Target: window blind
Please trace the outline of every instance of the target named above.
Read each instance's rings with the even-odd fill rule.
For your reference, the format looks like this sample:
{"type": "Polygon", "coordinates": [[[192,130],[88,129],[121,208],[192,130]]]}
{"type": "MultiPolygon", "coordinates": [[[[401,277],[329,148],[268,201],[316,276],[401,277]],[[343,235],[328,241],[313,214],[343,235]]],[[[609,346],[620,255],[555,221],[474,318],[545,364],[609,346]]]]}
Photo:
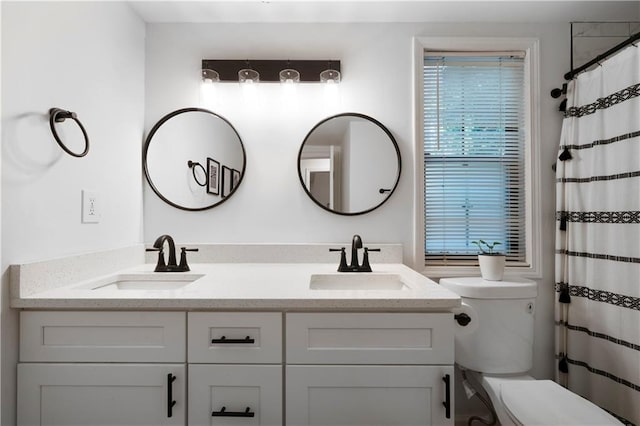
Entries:
{"type": "Polygon", "coordinates": [[[519,54],[500,54],[491,56],[467,55],[430,55],[426,53],[424,63],[424,104],[425,260],[428,265],[444,265],[477,263],[478,248],[472,241],[482,239],[488,242],[499,241],[498,250],[507,253],[507,262],[524,262],[526,257],[525,232],[524,132],[524,57],[519,54]]]}

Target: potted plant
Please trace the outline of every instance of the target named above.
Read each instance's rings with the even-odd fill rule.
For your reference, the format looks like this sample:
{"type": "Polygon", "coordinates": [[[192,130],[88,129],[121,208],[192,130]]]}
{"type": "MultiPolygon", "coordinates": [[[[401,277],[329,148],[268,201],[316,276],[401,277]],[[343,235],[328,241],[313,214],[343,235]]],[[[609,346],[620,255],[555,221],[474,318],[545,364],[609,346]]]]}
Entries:
{"type": "Polygon", "coordinates": [[[501,243],[496,241],[489,243],[483,240],[472,241],[472,243],[477,245],[480,250],[478,257],[481,275],[484,280],[495,281],[501,281],[503,277],[506,259],[505,255],[494,250],[496,246],[501,245],[501,243]]]}

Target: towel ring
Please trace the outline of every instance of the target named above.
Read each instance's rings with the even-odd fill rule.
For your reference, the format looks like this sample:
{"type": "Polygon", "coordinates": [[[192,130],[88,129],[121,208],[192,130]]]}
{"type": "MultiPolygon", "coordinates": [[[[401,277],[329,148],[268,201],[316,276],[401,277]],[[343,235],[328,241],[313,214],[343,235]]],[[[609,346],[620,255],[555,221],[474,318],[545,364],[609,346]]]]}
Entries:
{"type": "Polygon", "coordinates": [[[58,108],[52,108],[49,110],[50,116],[49,122],[52,133],[56,141],[61,148],[70,155],[76,157],[83,157],[88,153],[89,147],[89,139],[85,129],[81,123],[77,118],[77,116],[74,112],[68,111],[58,108]],[[85,147],[83,152],[77,153],[70,150],[62,141],[56,131],[54,123],[60,123],[65,121],[67,119],[71,119],[77,123],[83,134],[85,141],[85,147]]]}
{"type": "Polygon", "coordinates": [[[188,167],[191,168],[193,177],[195,181],[198,185],[203,187],[207,185],[207,174],[205,169],[203,165],[198,162],[194,162],[190,160],[187,163],[188,167]],[[201,184],[197,177],[196,172],[196,167],[199,167],[202,171],[202,172],[205,177],[205,182],[201,184]]]}

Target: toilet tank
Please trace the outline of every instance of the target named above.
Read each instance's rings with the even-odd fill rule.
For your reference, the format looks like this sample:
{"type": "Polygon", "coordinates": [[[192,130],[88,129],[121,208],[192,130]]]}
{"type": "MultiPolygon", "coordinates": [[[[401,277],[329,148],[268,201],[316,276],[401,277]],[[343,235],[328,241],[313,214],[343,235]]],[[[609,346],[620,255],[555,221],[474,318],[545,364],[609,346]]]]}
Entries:
{"type": "Polygon", "coordinates": [[[462,367],[483,373],[490,374],[524,373],[531,369],[533,352],[535,299],[537,295],[537,286],[534,281],[519,278],[508,281],[486,281],[478,277],[466,277],[462,278],[442,278],[439,284],[461,296],[463,305],[462,310],[467,312],[471,317],[471,323],[465,327],[456,327],[455,346],[455,361],[462,367]]]}

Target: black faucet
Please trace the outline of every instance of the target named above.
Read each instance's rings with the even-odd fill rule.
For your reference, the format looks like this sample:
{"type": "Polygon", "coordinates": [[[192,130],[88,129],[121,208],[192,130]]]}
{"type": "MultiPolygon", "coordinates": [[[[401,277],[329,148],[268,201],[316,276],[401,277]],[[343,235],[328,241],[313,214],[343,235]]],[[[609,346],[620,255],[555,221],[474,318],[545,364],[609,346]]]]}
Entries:
{"type": "Polygon", "coordinates": [[[362,238],[357,234],[352,237],[351,259],[351,263],[347,266],[345,248],[343,247],[339,249],[329,249],[329,251],[340,251],[341,253],[340,263],[338,268],[338,272],[372,272],[372,270],[369,261],[369,252],[379,252],[380,248],[372,249],[364,246],[364,252],[362,264],[359,264],[357,250],[363,248],[362,238]]]}
{"type": "Polygon", "coordinates": [[[359,268],[358,254],[357,250],[363,248],[362,240],[359,235],[355,234],[352,239],[351,256],[351,262],[349,268],[355,271],[355,270],[359,268]]]}
{"type": "Polygon", "coordinates": [[[180,264],[178,265],[176,261],[176,252],[174,240],[170,235],[165,234],[157,238],[153,245],[153,248],[146,249],[146,251],[159,251],[157,264],[154,270],[156,272],[184,272],[191,271],[187,263],[186,254],[187,251],[198,251],[198,249],[188,249],[184,247],[181,247],[181,253],[180,264]],[[165,263],[163,248],[166,241],[169,245],[169,256],[168,263],[165,263]]]}

